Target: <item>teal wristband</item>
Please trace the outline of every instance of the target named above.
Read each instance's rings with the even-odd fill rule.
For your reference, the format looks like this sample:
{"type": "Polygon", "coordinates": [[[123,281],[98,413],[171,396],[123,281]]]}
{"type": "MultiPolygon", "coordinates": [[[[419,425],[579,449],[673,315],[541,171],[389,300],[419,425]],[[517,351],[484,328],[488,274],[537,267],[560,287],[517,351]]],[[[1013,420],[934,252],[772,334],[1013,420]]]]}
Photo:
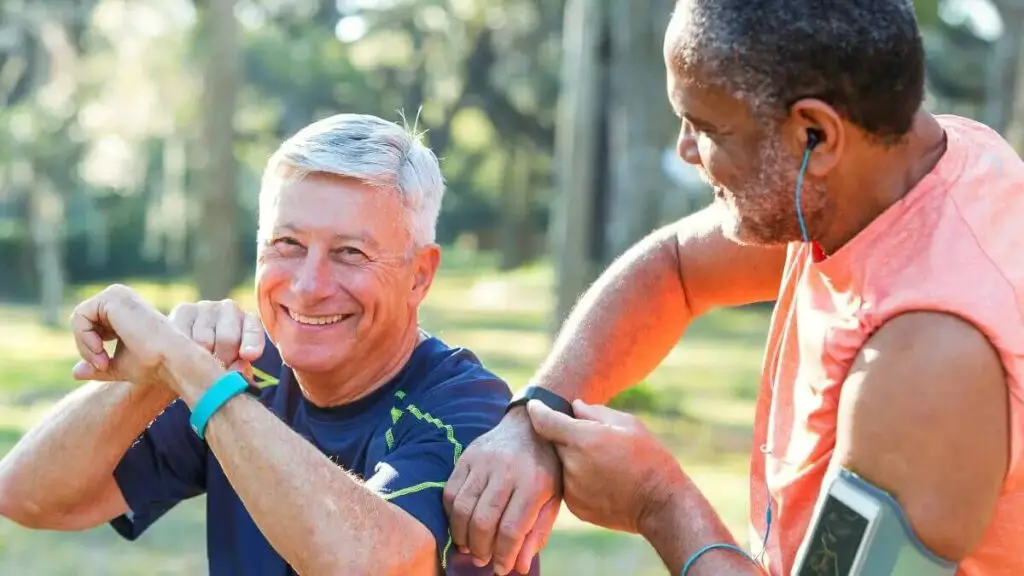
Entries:
{"type": "Polygon", "coordinates": [[[249,386],[248,382],[238,371],[233,371],[222,376],[204,393],[193,409],[190,418],[190,424],[193,430],[200,438],[205,440],[205,432],[209,419],[229,400],[235,396],[246,391],[249,386]]]}

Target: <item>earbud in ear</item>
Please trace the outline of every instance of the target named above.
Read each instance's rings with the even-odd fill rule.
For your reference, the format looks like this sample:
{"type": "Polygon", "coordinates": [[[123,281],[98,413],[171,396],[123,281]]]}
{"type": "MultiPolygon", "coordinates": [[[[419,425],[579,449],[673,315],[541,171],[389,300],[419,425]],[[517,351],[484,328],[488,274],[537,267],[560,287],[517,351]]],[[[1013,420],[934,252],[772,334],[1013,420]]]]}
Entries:
{"type": "Polygon", "coordinates": [[[809,128],[807,131],[807,150],[810,151],[814,149],[817,145],[825,140],[824,133],[817,129],[809,128]]]}

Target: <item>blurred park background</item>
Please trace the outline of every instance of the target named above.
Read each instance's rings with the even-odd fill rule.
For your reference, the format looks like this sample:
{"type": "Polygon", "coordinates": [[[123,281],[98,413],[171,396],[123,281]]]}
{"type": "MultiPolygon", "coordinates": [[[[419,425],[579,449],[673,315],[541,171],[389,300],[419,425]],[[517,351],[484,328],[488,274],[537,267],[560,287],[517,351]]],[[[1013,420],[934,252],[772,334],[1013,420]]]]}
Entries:
{"type": "MultiPolygon", "coordinates": [[[[438,232],[446,250],[441,275],[424,310],[424,325],[451,343],[471,347],[516,389],[525,384],[567,309],[600,269],[640,236],[709,202],[711,193],[673,153],[677,125],[665,98],[661,43],[673,0],[3,0],[0,4],[0,455],[74,383],[69,376],[75,353],[64,323],[70,306],[112,281],[134,285],[166,312],[178,301],[234,297],[251,307],[258,180],[264,163],[279,141],[315,119],[339,112],[364,112],[416,125],[441,159],[448,186],[438,232]]],[[[741,542],[745,540],[747,454],[759,366],[770,307],[715,312],[697,322],[662,367],[641,385],[616,399],[616,406],[641,414],[676,452],[682,465],[707,492],[741,542]]],[[[928,109],[974,117],[1001,131],[1019,151],[1024,143],[1020,62],[1024,0],[916,0],[918,15],[928,44],[928,109]]],[[[178,507],[136,543],[123,542],[107,526],[79,534],[31,532],[0,519],[0,574],[205,574],[204,506],[200,497],[178,507]]],[[[548,574],[659,574],[662,564],[642,540],[589,527],[564,512],[542,557],[548,574]]]]}

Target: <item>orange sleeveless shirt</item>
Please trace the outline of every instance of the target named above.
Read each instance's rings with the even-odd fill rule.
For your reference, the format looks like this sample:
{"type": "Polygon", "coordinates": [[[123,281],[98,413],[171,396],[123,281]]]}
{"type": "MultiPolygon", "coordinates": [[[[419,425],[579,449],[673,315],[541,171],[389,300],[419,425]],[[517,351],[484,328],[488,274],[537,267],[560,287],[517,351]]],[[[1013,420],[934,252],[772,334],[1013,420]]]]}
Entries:
{"type": "Polygon", "coordinates": [[[751,548],[756,554],[764,537],[766,497],[772,497],[772,523],[764,562],[772,575],[788,575],[808,525],[834,448],[838,402],[843,382],[862,344],[887,320],[908,310],[946,311],[970,322],[983,331],[1000,353],[1009,386],[1011,449],[1009,468],[994,517],[978,549],[960,565],[959,576],[1024,575],[1024,467],[1021,460],[1024,431],[1024,196],[1024,163],[997,133],[976,122],[953,116],[937,117],[947,134],[947,151],[933,170],[911,191],[832,256],[822,259],[811,244],[792,244],[770,329],[756,411],[751,469],[751,548]]]}

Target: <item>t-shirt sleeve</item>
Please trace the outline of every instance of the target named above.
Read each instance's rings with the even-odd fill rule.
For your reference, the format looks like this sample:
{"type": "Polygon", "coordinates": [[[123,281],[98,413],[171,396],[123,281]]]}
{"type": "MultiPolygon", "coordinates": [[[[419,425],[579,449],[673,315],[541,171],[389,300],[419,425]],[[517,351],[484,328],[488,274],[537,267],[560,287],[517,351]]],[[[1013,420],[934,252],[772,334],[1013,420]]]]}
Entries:
{"type": "Polygon", "coordinates": [[[449,574],[493,574],[493,567],[475,568],[465,559],[459,559],[451,546],[447,518],[442,499],[443,487],[453,471],[456,461],[471,442],[494,427],[500,420],[511,394],[506,384],[496,377],[489,375],[485,377],[462,378],[437,387],[421,397],[404,398],[391,412],[392,425],[385,435],[389,453],[376,465],[373,476],[365,484],[417,519],[432,532],[449,574]]]}
{"type": "Polygon", "coordinates": [[[160,414],[130,447],[114,470],[114,478],[128,505],[130,512],[112,520],[111,525],[120,535],[129,540],[135,540],[151,525],[179,502],[205,492],[208,447],[192,431],[189,425],[190,410],[182,400],[175,400],[160,414]]]}

